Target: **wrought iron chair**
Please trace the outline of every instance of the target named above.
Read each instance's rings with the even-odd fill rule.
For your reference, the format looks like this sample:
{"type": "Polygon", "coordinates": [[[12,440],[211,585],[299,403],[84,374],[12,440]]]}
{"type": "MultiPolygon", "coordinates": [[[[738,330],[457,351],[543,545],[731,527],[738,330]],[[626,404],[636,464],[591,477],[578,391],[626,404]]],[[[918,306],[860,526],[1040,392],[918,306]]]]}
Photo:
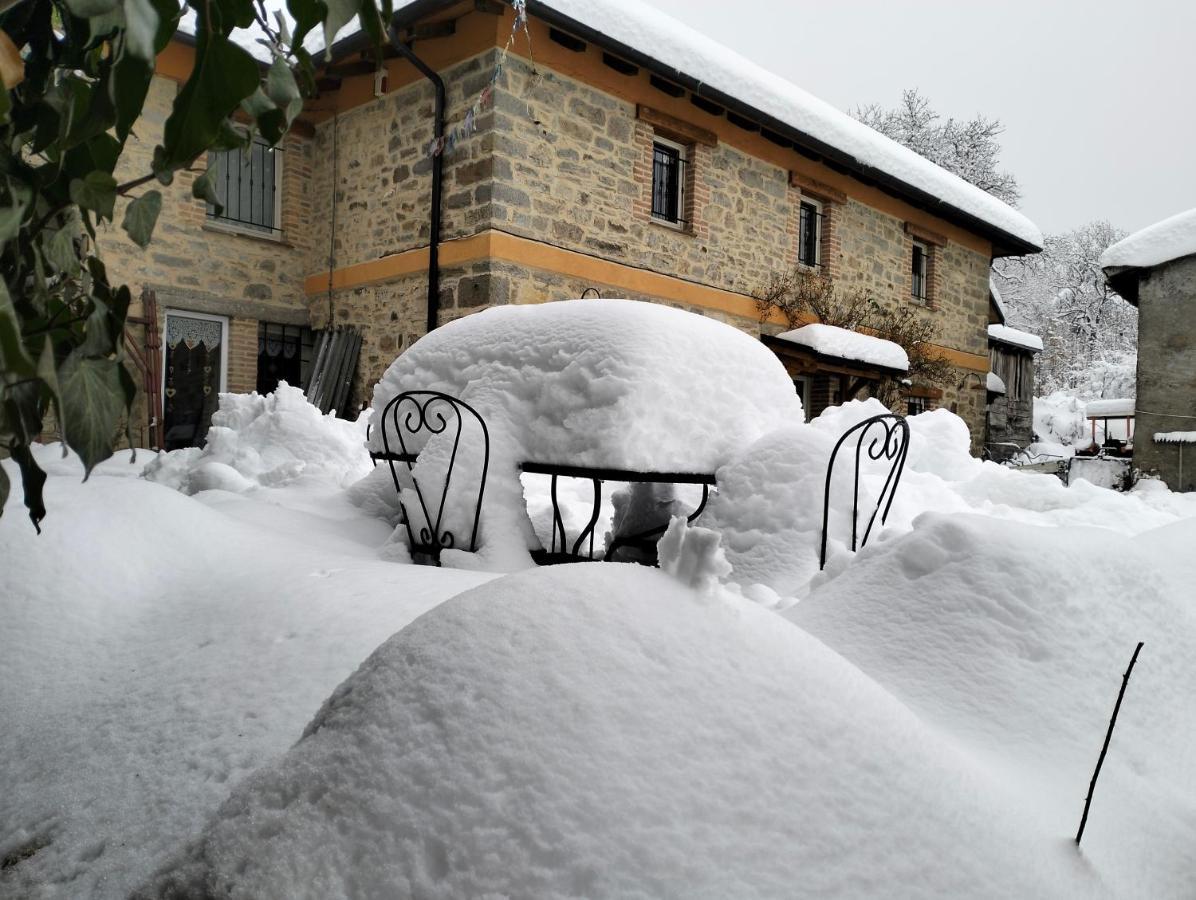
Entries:
{"type": "Polygon", "coordinates": [[[833,450],[828,464],[824,492],[824,505],[820,557],[820,569],[825,567],[827,551],[830,499],[834,467],[839,450],[850,437],[858,432],[855,448],[851,548],[853,552],[857,550],[859,494],[861,461],[864,452],[870,460],[891,460],[889,471],[862,538],[858,540],[858,548],[865,546],[879,512],[881,524],[885,523],[902,475],[908,450],[909,427],[904,417],[893,414],[882,414],[857,423],[840,437],[833,450]],[[865,449],[864,442],[870,431],[875,435],[865,449]]]}
{"type": "Polygon", "coordinates": [[[446,504],[464,429],[470,417],[480,426],[483,444],[482,461],[468,549],[476,552],[480,515],[488,471],[490,452],[489,431],[483,418],[472,406],[453,396],[432,390],[415,390],[401,393],[388,402],[382,413],[381,424],[384,452],[381,456],[388,463],[397,492],[413,555],[423,554],[439,565],[441,550],[456,548],[457,539],[453,532],[444,526],[446,504]],[[431,437],[447,432],[452,435],[452,445],[434,514],[424,490],[413,472],[420,448],[413,446],[420,435],[431,437]],[[419,526],[417,535],[412,516],[403,501],[403,487],[395,464],[405,464],[419,502],[424,524],[419,526]],[[392,449],[392,443],[397,437],[398,450],[392,449]]]}

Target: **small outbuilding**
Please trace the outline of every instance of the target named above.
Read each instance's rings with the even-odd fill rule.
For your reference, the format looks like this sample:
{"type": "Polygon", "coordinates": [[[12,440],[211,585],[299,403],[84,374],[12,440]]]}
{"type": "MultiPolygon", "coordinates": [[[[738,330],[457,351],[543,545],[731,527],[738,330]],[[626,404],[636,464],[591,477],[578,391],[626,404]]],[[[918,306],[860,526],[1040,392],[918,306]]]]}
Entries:
{"type": "Polygon", "coordinates": [[[1157,476],[1175,491],[1196,491],[1196,468],[1193,464],[1193,449],[1189,447],[1187,465],[1183,465],[1183,452],[1187,442],[1172,436],[1191,434],[1196,425],[1196,208],[1154,224],[1107,248],[1099,261],[1111,287],[1139,310],[1135,419],[1141,438],[1133,443],[1133,467],[1142,473],[1157,476]]]}
{"type": "Polygon", "coordinates": [[[990,370],[986,378],[987,404],[986,448],[990,457],[998,461],[1010,458],[1033,441],[1034,358],[1044,348],[1041,339],[1035,335],[1005,325],[1005,310],[997,287],[990,278],[990,296],[988,336],[990,355],[990,370]]]}

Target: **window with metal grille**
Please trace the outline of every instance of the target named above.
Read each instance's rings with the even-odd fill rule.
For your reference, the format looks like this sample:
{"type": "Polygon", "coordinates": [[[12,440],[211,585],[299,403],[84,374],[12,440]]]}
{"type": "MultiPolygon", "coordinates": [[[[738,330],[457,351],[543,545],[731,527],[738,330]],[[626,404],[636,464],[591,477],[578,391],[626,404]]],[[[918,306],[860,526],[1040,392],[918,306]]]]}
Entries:
{"type": "Polygon", "coordinates": [[[684,224],[685,196],[685,176],[686,152],[684,146],[659,138],[653,143],[652,215],[655,219],[671,224],[680,226],[684,224]]]}
{"type": "Polygon", "coordinates": [[[209,204],[206,211],[210,219],[250,230],[272,233],[279,231],[278,225],[279,181],[281,173],[281,150],[271,148],[262,141],[256,139],[248,150],[210,151],[208,159],[208,169],[213,186],[223,208],[217,213],[216,207],[209,204]]]}
{"type": "Polygon", "coordinates": [[[930,408],[930,402],[927,397],[911,396],[906,398],[907,415],[912,416],[927,412],[930,408]]]}
{"type": "Polygon", "coordinates": [[[925,244],[915,241],[912,246],[912,297],[924,302],[928,299],[928,269],[929,249],[925,244]]]}
{"type": "Polygon", "coordinates": [[[823,218],[823,212],[821,204],[812,200],[802,200],[799,207],[799,229],[798,262],[804,265],[814,267],[821,265],[821,242],[823,218]]]}

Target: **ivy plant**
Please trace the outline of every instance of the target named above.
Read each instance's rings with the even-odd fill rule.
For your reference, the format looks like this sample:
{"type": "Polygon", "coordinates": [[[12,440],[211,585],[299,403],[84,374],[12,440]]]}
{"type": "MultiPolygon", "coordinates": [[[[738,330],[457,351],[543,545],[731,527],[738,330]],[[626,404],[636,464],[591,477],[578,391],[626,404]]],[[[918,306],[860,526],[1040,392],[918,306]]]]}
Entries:
{"type": "MultiPolygon", "coordinates": [[[[113,0],[0,0],[0,347],[0,457],[11,456],[19,470],[25,506],[36,527],[46,513],[42,487],[46,479],[30,449],[52,411],[65,442],[82,460],[84,476],[111,454],[129,420],[137,387],[125,364],[124,333],[132,293],[127,285],[113,284],[96,249],[97,228],[116,227],[117,197],[127,198],[119,225],[141,249],[149,245],[165,199],[160,189],[210,150],[248,148],[257,134],[273,146],[282,140],[307,98],[316,94],[315,63],[303,42],[323,30],[324,46],[355,17],[379,54],[392,10],[388,0],[286,0],[286,16],[255,0],[113,0]],[[122,182],[116,176],[128,140],[137,127],[158,58],[186,15],[194,35],[194,68],[177,93],[149,170],[122,182]],[[269,50],[263,63],[244,47],[255,42],[269,50]]],[[[193,181],[192,195],[218,205],[213,186],[203,174],[193,181]]],[[[0,466],[0,514],[15,487],[0,466]]]]}

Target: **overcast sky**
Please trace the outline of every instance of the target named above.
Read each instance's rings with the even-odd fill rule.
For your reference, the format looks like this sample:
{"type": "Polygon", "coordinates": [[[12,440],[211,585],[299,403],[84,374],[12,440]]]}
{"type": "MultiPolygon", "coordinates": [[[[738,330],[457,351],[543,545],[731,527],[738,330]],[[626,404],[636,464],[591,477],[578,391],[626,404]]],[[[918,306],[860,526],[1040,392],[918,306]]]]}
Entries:
{"type": "Polygon", "coordinates": [[[966,119],[980,112],[1005,123],[1002,163],[1018,178],[1023,194],[1021,209],[1046,232],[1063,231],[1102,217],[1129,232],[1196,205],[1196,3],[1191,0],[1008,0],[1004,2],[883,0],[646,0],[843,110],[872,102],[895,107],[904,87],[918,87],[940,113],[966,119]]]}

